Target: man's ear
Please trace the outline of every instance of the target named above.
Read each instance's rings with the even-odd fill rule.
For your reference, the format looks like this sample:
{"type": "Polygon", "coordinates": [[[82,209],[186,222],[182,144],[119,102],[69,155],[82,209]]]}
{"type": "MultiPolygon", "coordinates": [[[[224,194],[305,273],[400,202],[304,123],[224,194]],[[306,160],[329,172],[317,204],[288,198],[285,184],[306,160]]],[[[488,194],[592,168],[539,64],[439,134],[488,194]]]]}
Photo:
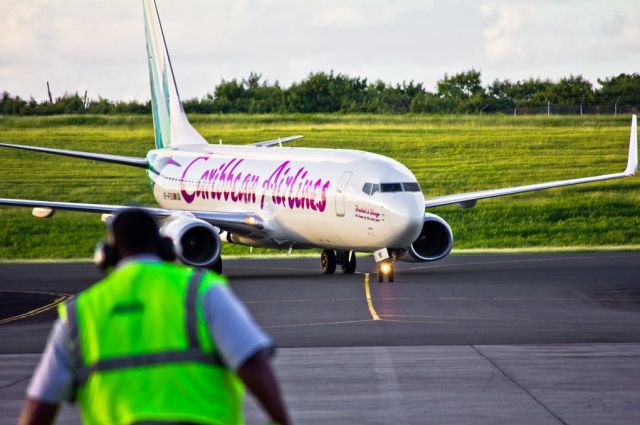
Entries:
{"type": "Polygon", "coordinates": [[[106,241],[101,241],[96,247],[94,254],[94,262],[99,269],[106,273],[111,269],[116,266],[120,258],[119,254],[114,246],[106,241]]]}

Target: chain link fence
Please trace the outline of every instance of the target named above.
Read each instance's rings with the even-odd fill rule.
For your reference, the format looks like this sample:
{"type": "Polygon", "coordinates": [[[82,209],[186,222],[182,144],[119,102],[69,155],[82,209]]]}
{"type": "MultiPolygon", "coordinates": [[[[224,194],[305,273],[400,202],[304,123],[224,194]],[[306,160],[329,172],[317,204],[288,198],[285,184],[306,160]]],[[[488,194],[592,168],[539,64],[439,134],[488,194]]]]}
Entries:
{"type": "Polygon", "coordinates": [[[575,104],[571,105],[546,103],[548,104],[515,106],[507,108],[492,108],[489,104],[480,112],[485,113],[498,113],[514,115],[613,115],[615,116],[619,114],[626,115],[633,113],[637,113],[638,105],[626,104],[575,104]]]}

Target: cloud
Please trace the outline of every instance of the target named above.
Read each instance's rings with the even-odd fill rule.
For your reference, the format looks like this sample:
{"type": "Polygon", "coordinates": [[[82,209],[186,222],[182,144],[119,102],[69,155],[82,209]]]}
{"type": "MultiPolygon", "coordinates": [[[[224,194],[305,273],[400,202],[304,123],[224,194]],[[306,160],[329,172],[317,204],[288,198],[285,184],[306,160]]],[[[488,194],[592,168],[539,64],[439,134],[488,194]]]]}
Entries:
{"type": "MultiPolygon", "coordinates": [[[[636,72],[632,52],[640,47],[640,14],[631,2],[620,0],[583,0],[522,2],[505,0],[454,0],[445,2],[429,0],[234,0],[187,0],[183,1],[157,0],[181,93],[184,98],[205,95],[223,77],[227,79],[245,77],[252,71],[260,72],[270,81],[279,80],[285,85],[304,78],[312,71],[333,71],[392,82],[419,80],[431,88],[442,75],[472,68],[480,69],[486,81],[495,78],[520,79],[530,75],[557,78],[565,75],[582,73],[593,79],[621,72],[636,72]]],[[[55,94],[88,90],[91,96],[145,99],[149,98],[141,3],[129,0],[24,0],[0,0],[0,26],[4,29],[0,41],[0,88],[24,96],[44,97],[44,81],[51,81],[55,94]]]]}
{"type": "Polygon", "coordinates": [[[481,6],[481,10],[485,16],[490,22],[489,26],[484,29],[483,34],[486,43],[485,50],[489,60],[500,62],[506,61],[515,57],[524,57],[524,51],[521,44],[518,43],[518,35],[522,30],[526,24],[526,17],[529,13],[527,5],[501,5],[494,3],[489,3],[481,6]]]}

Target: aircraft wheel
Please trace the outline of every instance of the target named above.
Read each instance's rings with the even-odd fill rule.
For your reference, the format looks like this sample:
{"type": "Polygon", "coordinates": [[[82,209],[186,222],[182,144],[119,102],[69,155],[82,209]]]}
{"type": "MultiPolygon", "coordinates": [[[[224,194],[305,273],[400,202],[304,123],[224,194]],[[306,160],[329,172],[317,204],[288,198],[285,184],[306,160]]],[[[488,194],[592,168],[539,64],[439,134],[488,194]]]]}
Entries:
{"type": "Polygon", "coordinates": [[[336,255],[334,250],[323,250],[321,254],[321,269],[324,274],[331,274],[335,273],[336,267],[336,255]]]}
{"type": "Polygon", "coordinates": [[[343,272],[346,274],[352,274],[355,272],[356,268],[356,253],[353,251],[349,252],[347,252],[345,260],[342,265],[343,272]],[[349,259],[349,255],[350,253],[350,257],[349,259]]]}

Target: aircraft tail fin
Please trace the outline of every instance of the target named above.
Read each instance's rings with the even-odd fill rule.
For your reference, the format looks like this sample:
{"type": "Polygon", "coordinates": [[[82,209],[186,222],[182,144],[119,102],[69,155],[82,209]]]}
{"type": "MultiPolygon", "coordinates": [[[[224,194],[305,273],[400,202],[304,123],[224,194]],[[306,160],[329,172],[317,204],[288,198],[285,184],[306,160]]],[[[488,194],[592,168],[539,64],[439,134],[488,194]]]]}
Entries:
{"type": "Polygon", "coordinates": [[[183,109],[179,95],[155,0],[143,0],[146,42],[147,49],[151,91],[151,100],[155,134],[155,142],[156,148],[178,148],[185,145],[207,144],[206,140],[191,126],[183,109]]]}

